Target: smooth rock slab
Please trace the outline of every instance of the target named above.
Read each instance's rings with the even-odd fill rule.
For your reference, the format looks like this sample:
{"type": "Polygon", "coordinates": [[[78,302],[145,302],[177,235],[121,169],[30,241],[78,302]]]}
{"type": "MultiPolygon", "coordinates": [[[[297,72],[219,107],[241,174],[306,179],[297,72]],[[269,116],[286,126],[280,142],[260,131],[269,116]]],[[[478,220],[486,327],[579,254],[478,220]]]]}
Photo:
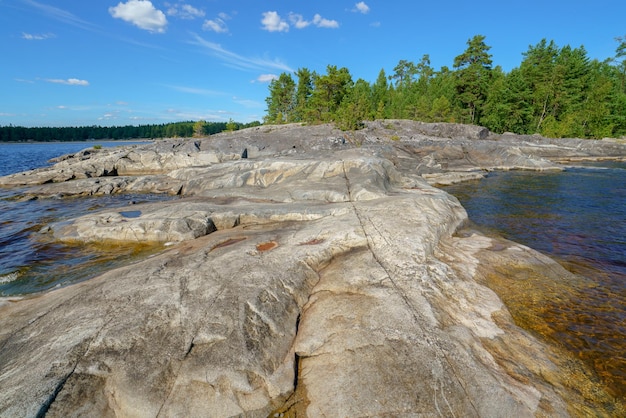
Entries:
{"type": "MultiPolygon", "coordinates": [[[[30,189],[42,197],[69,194],[102,194],[129,191],[160,191],[192,197],[169,202],[132,206],[133,214],[120,210],[96,213],[51,226],[49,238],[69,241],[132,240],[177,241],[168,251],[75,285],[0,305],[0,417],[45,416],[187,417],[265,416],[283,413],[310,416],[449,416],[485,417],[566,416],[582,411],[603,413],[603,405],[593,404],[567,374],[550,348],[516,326],[499,297],[486,285],[488,276],[506,273],[508,267],[546,269],[557,278],[565,270],[536,252],[476,234],[455,236],[468,217],[456,198],[428,185],[421,175],[473,173],[499,168],[549,169],[560,145],[566,156],[601,153],[595,146],[586,151],[575,140],[554,142],[532,137],[513,145],[507,136],[493,137],[481,127],[377,120],[358,133],[341,133],[328,125],[264,127],[202,139],[160,141],[147,146],[70,156],[54,167],[0,179],[0,185],[40,185],[30,189]],[[63,184],[41,184],[74,179],[63,184]],[[239,158],[249,148],[248,159],[239,158]]],[[[609,145],[613,153],[626,152],[622,145],[609,145]]]]}
{"type": "Polygon", "coordinates": [[[532,380],[521,382],[511,378],[491,359],[480,338],[495,338],[504,332],[489,316],[503,306],[491,291],[472,282],[472,292],[454,290],[460,280],[433,253],[465,218],[465,211],[445,193],[424,186],[424,190],[398,191],[392,198],[341,203],[346,209],[315,220],[243,224],[180,244],[160,255],[74,286],[2,307],[0,385],[5,388],[0,395],[1,416],[82,416],[87,415],[143,417],[170,416],[266,416],[282,406],[296,389],[307,392],[306,415],[332,414],[336,416],[456,413],[465,416],[530,416],[547,407],[559,412],[563,407],[549,389],[537,390],[532,380]],[[451,325],[443,321],[449,306],[460,303],[464,309],[456,311],[451,325]],[[467,299],[466,294],[485,292],[487,304],[467,299]]]}

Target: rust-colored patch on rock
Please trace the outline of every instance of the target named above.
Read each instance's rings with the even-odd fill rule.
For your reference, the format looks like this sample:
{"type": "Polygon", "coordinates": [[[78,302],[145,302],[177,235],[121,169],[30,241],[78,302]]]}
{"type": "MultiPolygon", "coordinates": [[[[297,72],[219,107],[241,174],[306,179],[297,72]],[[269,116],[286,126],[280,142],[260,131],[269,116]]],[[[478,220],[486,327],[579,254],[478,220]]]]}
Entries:
{"type": "Polygon", "coordinates": [[[326,240],[322,239],[313,239],[306,242],[301,243],[298,245],[317,245],[322,243],[326,240]]]}
{"type": "Polygon", "coordinates": [[[247,237],[240,237],[236,238],[232,238],[217,244],[212,247],[209,252],[211,252],[216,249],[224,247],[235,244],[242,241],[247,239],[247,237]]]}
{"type": "Polygon", "coordinates": [[[278,245],[277,243],[273,241],[268,241],[270,242],[266,242],[258,244],[256,246],[257,251],[262,252],[268,251],[273,249],[277,247],[278,245]]]}

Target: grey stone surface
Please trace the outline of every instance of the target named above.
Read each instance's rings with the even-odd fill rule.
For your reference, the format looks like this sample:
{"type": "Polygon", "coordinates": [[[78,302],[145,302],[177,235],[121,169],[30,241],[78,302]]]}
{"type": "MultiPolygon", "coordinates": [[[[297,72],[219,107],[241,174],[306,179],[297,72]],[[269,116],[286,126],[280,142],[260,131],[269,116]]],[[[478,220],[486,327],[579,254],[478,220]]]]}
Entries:
{"type": "MultiPolygon", "coordinates": [[[[66,156],[54,167],[0,179],[3,185],[30,185],[24,195],[37,197],[146,191],[180,194],[179,200],[133,206],[133,217],[109,209],[51,226],[41,233],[49,239],[65,241],[158,241],[175,243],[161,253],[78,284],[0,305],[0,416],[207,417],[250,416],[448,416],[481,417],[568,416],[587,400],[574,390],[547,345],[515,325],[501,299],[484,283],[486,274],[524,265],[554,275],[567,274],[558,264],[529,249],[476,234],[454,234],[467,222],[467,214],[455,198],[429,185],[445,178],[462,180],[495,169],[559,169],[550,159],[605,155],[602,151],[575,140],[560,142],[494,136],[479,127],[380,120],[355,133],[343,133],[328,126],[265,126],[203,139],[158,141],[152,145],[66,156]]],[[[605,153],[626,156],[624,145],[611,144],[605,153]]]]}

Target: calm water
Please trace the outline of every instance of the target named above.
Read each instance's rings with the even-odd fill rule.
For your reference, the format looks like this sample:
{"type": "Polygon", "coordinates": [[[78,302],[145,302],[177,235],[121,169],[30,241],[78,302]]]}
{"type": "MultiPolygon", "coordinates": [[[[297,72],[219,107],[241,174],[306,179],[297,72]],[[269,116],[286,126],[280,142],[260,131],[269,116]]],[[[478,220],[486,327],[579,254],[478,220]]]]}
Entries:
{"type": "Polygon", "coordinates": [[[535,327],[541,333],[557,342],[591,365],[608,384],[616,396],[626,397],[626,164],[605,162],[598,166],[589,165],[584,168],[571,168],[562,173],[494,172],[485,180],[455,185],[444,189],[459,198],[473,223],[496,234],[531,247],[551,256],[571,271],[586,277],[588,284],[571,290],[566,298],[561,294],[551,294],[547,283],[540,301],[535,301],[539,308],[537,314],[543,323],[535,327]]]}
{"type": "MultiPolygon", "coordinates": [[[[17,188],[0,188],[0,296],[11,296],[36,292],[72,283],[89,278],[105,269],[120,264],[156,248],[143,245],[109,245],[105,246],[87,245],[67,246],[47,240],[37,232],[48,223],[71,218],[93,211],[116,207],[126,207],[130,204],[172,198],[164,195],[119,195],[62,199],[42,199],[23,201],[16,198],[21,191],[17,188]]],[[[49,165],[48,160],[59,155],[77,152],[97,144],[108,146],[130,145],[134,143],[106,142],[90,142],[15,144],[0,144],[0,175],[4,175],[49,165]]]]}
{"type": "Polygon", "coordinates": [[[105,147],[112,147],[126,145],[141,144],[146,142],[106,141],[91,141],[89,142],[66,142],[44,143],[0,143],[0,176],[3,176],[14,173],[51,165],[47,160],[66,154],[75,153],[81,150],[98,145],[105,147]]]}

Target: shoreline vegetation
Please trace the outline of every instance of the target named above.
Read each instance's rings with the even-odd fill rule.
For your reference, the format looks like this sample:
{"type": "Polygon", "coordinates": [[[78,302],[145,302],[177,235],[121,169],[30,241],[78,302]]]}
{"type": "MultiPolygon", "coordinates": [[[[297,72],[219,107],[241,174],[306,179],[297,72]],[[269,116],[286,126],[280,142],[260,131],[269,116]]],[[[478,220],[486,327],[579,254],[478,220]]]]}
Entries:
{"type": "Polygon", "coordinates": [[[356,130],[363,126],[363,121],[385,119],[407,119],[425,122],[450,122],[483,126],[495,133],[509,132],[522,135],[538,134],[552,138],[583,138],[587,139],[618,138],[626,136],[626,37],[619,37],[615,55],[602,61],[589,58],[584,47],[558,46],[555,42],[544,39],[535,45],[530,45],[519,66],[507,72],[494,63],[484,36],[477,35],[467,41],[467,50],[454,58],[452,68],[443,65],[438,71],[431,66],[429,54],[424,55],[418,63],[401,59],[390,74],[382,68],[374,84],[362,79],[354,81],[348,68],[328,65],[324,75],[303,67],[292,73],[283,73],[270,83],[265,122],[275,124],[295,122],[318,123],[334,122],[341,130],[356,130]]]}
{"type": "Polygon", "coordinates": [[[54,142],[77,142],[97,140],[147,140],[169,138],[201,137],[227,131],[233,131],[251,127],[259,126],[260,122],[241,123],[231,120],[227,122],[187,121],[155,125],[98,126],[60,127],[42,127],[0,126],[0,143],[54,142]]]}

